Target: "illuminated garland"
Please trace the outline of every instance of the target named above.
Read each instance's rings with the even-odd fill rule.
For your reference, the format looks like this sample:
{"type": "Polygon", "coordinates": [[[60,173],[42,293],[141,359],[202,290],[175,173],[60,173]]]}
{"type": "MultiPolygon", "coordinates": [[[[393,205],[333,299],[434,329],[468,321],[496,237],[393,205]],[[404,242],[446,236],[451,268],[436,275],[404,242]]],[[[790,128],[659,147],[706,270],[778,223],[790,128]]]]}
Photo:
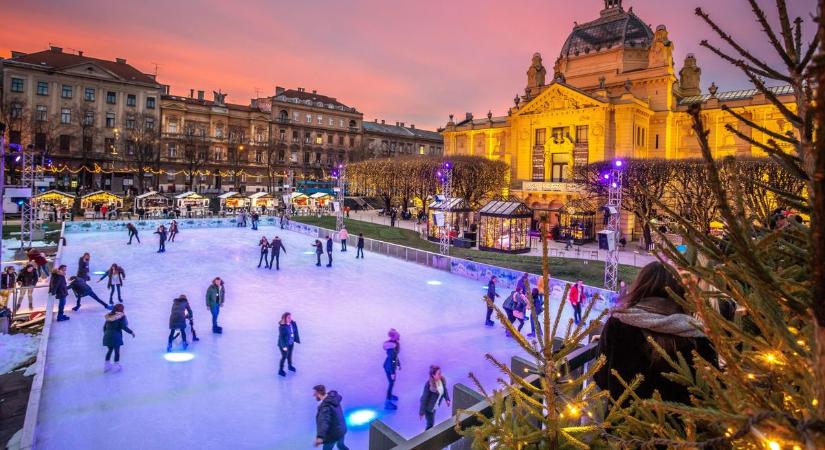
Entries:
{"type": "MultiPolygon", "coordinates": [[[[54,166],[40,169],[44,172],[55,174],[67,172],[73,174],[77,174],[84,171],[89,173],[100,174],[127,173],[136,173],[139,171],[134,168],[126,168],[114,170],[106,170],[96,163],[92,167],[82,166],[76,169],[71,168],[65,164],[61,167],[54,166]]],[[[217,175],[222,177],[233,176],[231,175],[241,176],[245,175],[250,176],[267,176],[253,174],[248,172],[244,169],[237,171],[223,170],[212,171],[211,170],[194,170],[194,175],[203,176],[217,175]]],[[[161,175],[165,174],[174,176],[182,174],[188,177],[190,175],[190,171],[182,169],[177,171],[161,170],[155,170],[149,167],[145,167],[144,173],[155,175],[161,175]]],[[[275,177],[284,179],[288,178],[287,173],[275,173],[275,177]]],[[[308,178],[304,173],[295,175],[303,180],[308,178]]],[[[325,176],[322,179],[328,181],[333,179],[333,177],[325,176]]],[[[16,172],[20,172],[20,169],[15,169],[16,172]]]]}

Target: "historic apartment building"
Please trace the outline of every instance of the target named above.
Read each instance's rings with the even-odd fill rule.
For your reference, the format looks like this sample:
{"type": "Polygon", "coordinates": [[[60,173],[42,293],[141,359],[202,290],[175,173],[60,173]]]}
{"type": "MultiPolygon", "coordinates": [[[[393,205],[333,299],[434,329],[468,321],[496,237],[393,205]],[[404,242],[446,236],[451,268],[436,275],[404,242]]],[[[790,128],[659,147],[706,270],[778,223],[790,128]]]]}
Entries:
{"type": "MultiPolygon", "coordinates": [[[[604,8],[595,20],[574,26],[549,74],[539,53],[533,55],[523,93],[514,98],[514,104],[505,115],[476,118],[469,112],[461,119],[451,116],[443,131],[445,154],[471,154],[504,161],[511,166],[511,191],[536,209],[558,210],[577,196],[577,186],[570,181],[574,166],[616,158],[689,158],[701,156],[686,108],[695,103],[701,103],[714,155],[764,155],[761,151],[724,128],[729,124],[761,142],[767,139],[720,109],[723,104],[735,108],[751,120],[778,133],[791,128],[774,106],[754,90],[719,92],[714,84],[704,94],[700,89],[701,70],[694,56],[688,55],[678,73],[673,58],[674,45],[664,24],[653,30],[630,10],[624,10],[621,0],[605,0],[604,8]]],[[[789,87],[777,87],[773,91],[782,101],[793,102],[789,87]]]]}
{"type": "Polygon", "coordinates": [[[69,53],[53,46],[46,50],[29,54],[13,51],[10,59],[0,60],[2,71],[2,121],[8,125],[8,141],[46,151],[56,167],[63,170],[55,174],[55,183],[66,189],[77,188],[80,176],[88,177],[81,180],[94,187],[123,191],[134,183],[133,173],[118,171],[130,165],[129,157],[134,151],[134,141],[148,129],[155,130],[160,121],[160,99],[164,89],[152,75],[141,72],[121,58],[111,61],[85,56],[83,52],[69,53]],[[80,171],[85,166],[90,172],[80,171]]]}
{"type": "Polygon", "coordinates": [[[385,123],[385,120],[374,119],[373,123],[368,121],[363,123],[363,138],[365,143],[361,157],[365,159],[415,155],[438,156],[443,155],[443,138],[440,133],[417,128],[413,123],[409,127],[403,122],[396,122],[395,125],[385,123]]]}

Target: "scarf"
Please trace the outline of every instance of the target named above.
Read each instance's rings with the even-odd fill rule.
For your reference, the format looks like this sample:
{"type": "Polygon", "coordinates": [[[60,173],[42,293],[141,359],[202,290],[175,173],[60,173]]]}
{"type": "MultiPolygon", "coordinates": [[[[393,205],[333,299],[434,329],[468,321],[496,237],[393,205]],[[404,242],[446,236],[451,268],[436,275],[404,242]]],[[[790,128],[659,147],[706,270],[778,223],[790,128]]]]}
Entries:
{"type": "Polygon", "coordinates": [[[706,336],[702,330],[702,322],[692,316],[682,313],[663,314],[655,304],[649,306],[644,301],[632,307],[618,310],[612,312],[611,316],[625,324],[657,333],[689,338],[701,338],[706,336]]]}

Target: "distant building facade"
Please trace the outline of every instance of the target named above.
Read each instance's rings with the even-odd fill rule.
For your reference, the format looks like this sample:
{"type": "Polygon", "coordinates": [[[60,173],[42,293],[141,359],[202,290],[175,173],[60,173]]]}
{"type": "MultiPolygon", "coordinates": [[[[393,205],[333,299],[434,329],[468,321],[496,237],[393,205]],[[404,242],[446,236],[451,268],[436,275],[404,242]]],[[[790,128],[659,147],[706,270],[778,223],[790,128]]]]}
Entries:
{"type": "Polygon", "coordinates": [[[379,158],[414,155],[439,156],[443,155],[443,137],[437,132],[419,129],[413,124],[408,127],[404,122],[396,122],[395,125],[387,124],[383,120],[376,119],[372,122],[363,122],[363,137],[364,145],[361,155],[361,159],[379,158]]]}

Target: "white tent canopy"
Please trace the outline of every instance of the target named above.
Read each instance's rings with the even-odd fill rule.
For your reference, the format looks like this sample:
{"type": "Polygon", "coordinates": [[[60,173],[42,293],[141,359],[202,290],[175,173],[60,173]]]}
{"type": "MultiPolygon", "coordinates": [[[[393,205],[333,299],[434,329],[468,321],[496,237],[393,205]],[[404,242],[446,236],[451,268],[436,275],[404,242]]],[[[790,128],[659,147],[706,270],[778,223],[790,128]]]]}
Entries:
{"type": "Polygon", "coordinates": [[[230,198],[236,195],[238,195],[238,193],[233,191],[231,191],[220,195],[220,196],[217,197],[220,199],[225,199],[230,198]]]}
{"type": "Polygon", "coordinates": [[[332,197],[331,195],[323,192],[317,192],[311,195],[310,194],[310,198],[317,199],[327,197],[332,197]]]}

